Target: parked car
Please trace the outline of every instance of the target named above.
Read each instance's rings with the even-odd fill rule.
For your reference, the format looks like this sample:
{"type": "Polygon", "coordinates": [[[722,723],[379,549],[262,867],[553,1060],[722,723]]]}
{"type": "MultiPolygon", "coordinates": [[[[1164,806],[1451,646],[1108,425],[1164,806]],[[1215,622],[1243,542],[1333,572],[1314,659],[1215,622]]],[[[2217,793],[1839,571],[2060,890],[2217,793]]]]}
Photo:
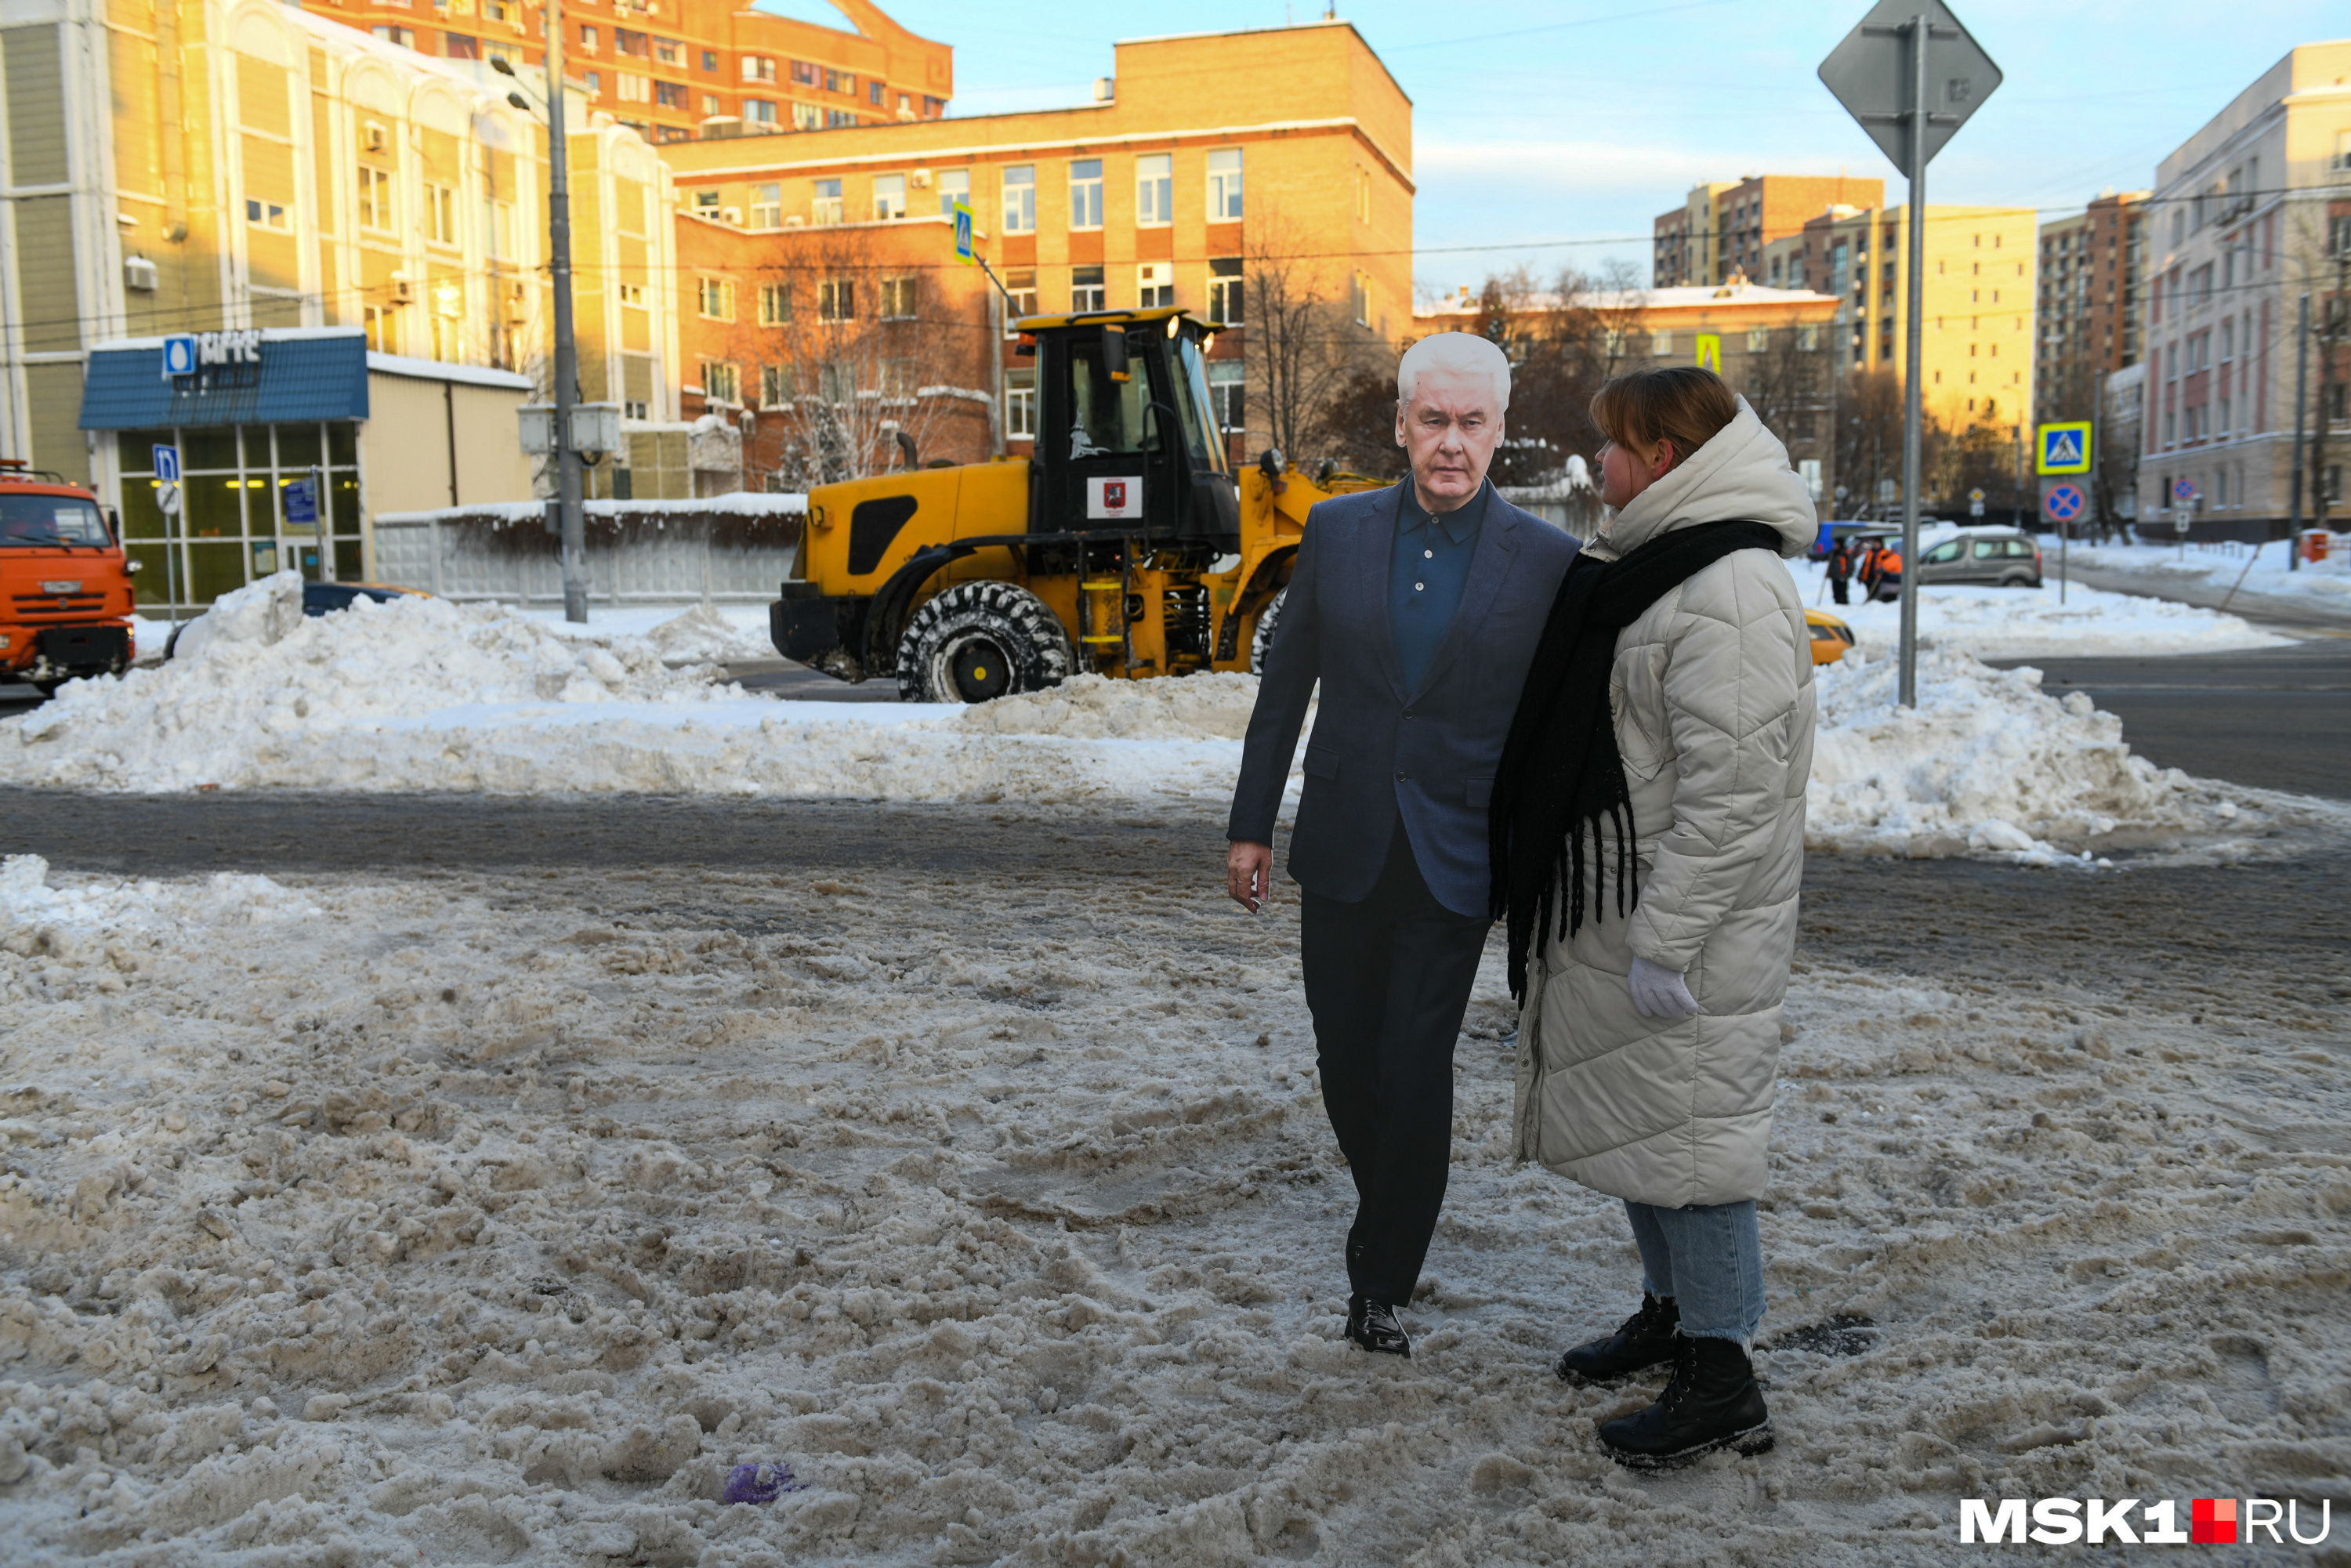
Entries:
{"type": "Polygon", "coordinates": [[[2043,584],[2041,550],[2035,538],[2017,528],[1970,528],[1920,551],[1920,586],[1954,585],[1979,585],[2040,588],[2043,584]]]}
{"type": "Polygon", "coordinates": [[[1813,662],[1815,666],[1839,661],[1855,643],[1855,635],[1849,625],[1841,620],[1820,610],[1806,610],[1805,616],[1812,641],[1813,662]]]}

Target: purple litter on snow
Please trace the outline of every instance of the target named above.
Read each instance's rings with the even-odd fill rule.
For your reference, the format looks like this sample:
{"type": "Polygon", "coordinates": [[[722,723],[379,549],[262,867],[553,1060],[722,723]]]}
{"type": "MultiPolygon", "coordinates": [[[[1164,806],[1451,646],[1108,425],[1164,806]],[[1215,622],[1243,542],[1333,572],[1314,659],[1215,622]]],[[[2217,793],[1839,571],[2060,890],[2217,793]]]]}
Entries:
{"type": "Polygon", "coordinates": [[[727,1477],[722,1500],[726,1503],[767,1504],[782,1494],[805,1489],[806,1483],[797,1480],[789,1464],[745,1464],[735,1467],[727,1477]]]}

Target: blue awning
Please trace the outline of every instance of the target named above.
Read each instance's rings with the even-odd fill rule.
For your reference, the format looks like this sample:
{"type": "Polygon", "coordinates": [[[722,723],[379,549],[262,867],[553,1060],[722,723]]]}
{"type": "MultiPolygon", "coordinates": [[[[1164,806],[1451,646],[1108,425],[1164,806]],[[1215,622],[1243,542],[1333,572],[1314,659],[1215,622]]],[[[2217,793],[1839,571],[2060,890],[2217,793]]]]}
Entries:
{"type": "Polygon", "coordinates": [[[370,413],[366,340],[360,332],[260,332],[259,362],[204,366],[197,373],[167,378],[163,373],[164,347],[158,340],[93,350],[89,362],[78,428],[93,430],[366,420],[370,413]]]}

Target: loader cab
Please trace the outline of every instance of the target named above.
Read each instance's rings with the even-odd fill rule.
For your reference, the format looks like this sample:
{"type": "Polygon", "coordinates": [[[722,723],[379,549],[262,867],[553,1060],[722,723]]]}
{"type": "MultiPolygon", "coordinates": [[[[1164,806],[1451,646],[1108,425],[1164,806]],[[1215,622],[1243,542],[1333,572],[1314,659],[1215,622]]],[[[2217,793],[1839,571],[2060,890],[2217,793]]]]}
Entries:
{"type": "Polygon", "coordinates": [[[1021,350],[1037,354],[1040,408],[1032,470],[1030,531],[1037,534],[1118,530],[1134,537],[1228,552],[1238,548],[1238,498],[1207,388],[1205,363],[1208,329],[1174,308],[1160,308],[1023,319],[1021,350]]]}

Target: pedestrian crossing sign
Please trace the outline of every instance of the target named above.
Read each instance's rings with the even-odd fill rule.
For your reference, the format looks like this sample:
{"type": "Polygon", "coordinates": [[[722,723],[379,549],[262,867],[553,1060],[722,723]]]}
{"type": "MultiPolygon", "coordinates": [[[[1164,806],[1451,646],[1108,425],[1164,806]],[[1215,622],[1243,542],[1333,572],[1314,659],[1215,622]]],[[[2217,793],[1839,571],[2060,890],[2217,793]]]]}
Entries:
{"type": "Polygon", "coordinates": [[[976,265],[977,259],[974,240],[974,221],[972,209],[959,201],[954,204],[952,210],[954,227],[955,253],[958,261],[965,266],[976,265]]]}
{"type": "Polygon", "coordinates": [[[1720,338],[1719,334],[1698,333],[1696,337],[1696,358],[1698,365],[1712,371],[1719,376],[1722,371],[1720,338]]]}
{"type": "Polygon", "coordinates": [[[2038,428],[2038,475],[2085,475],[2091,468],[2092,425],[2088,421],[2042,424],[2038,428]]]}

